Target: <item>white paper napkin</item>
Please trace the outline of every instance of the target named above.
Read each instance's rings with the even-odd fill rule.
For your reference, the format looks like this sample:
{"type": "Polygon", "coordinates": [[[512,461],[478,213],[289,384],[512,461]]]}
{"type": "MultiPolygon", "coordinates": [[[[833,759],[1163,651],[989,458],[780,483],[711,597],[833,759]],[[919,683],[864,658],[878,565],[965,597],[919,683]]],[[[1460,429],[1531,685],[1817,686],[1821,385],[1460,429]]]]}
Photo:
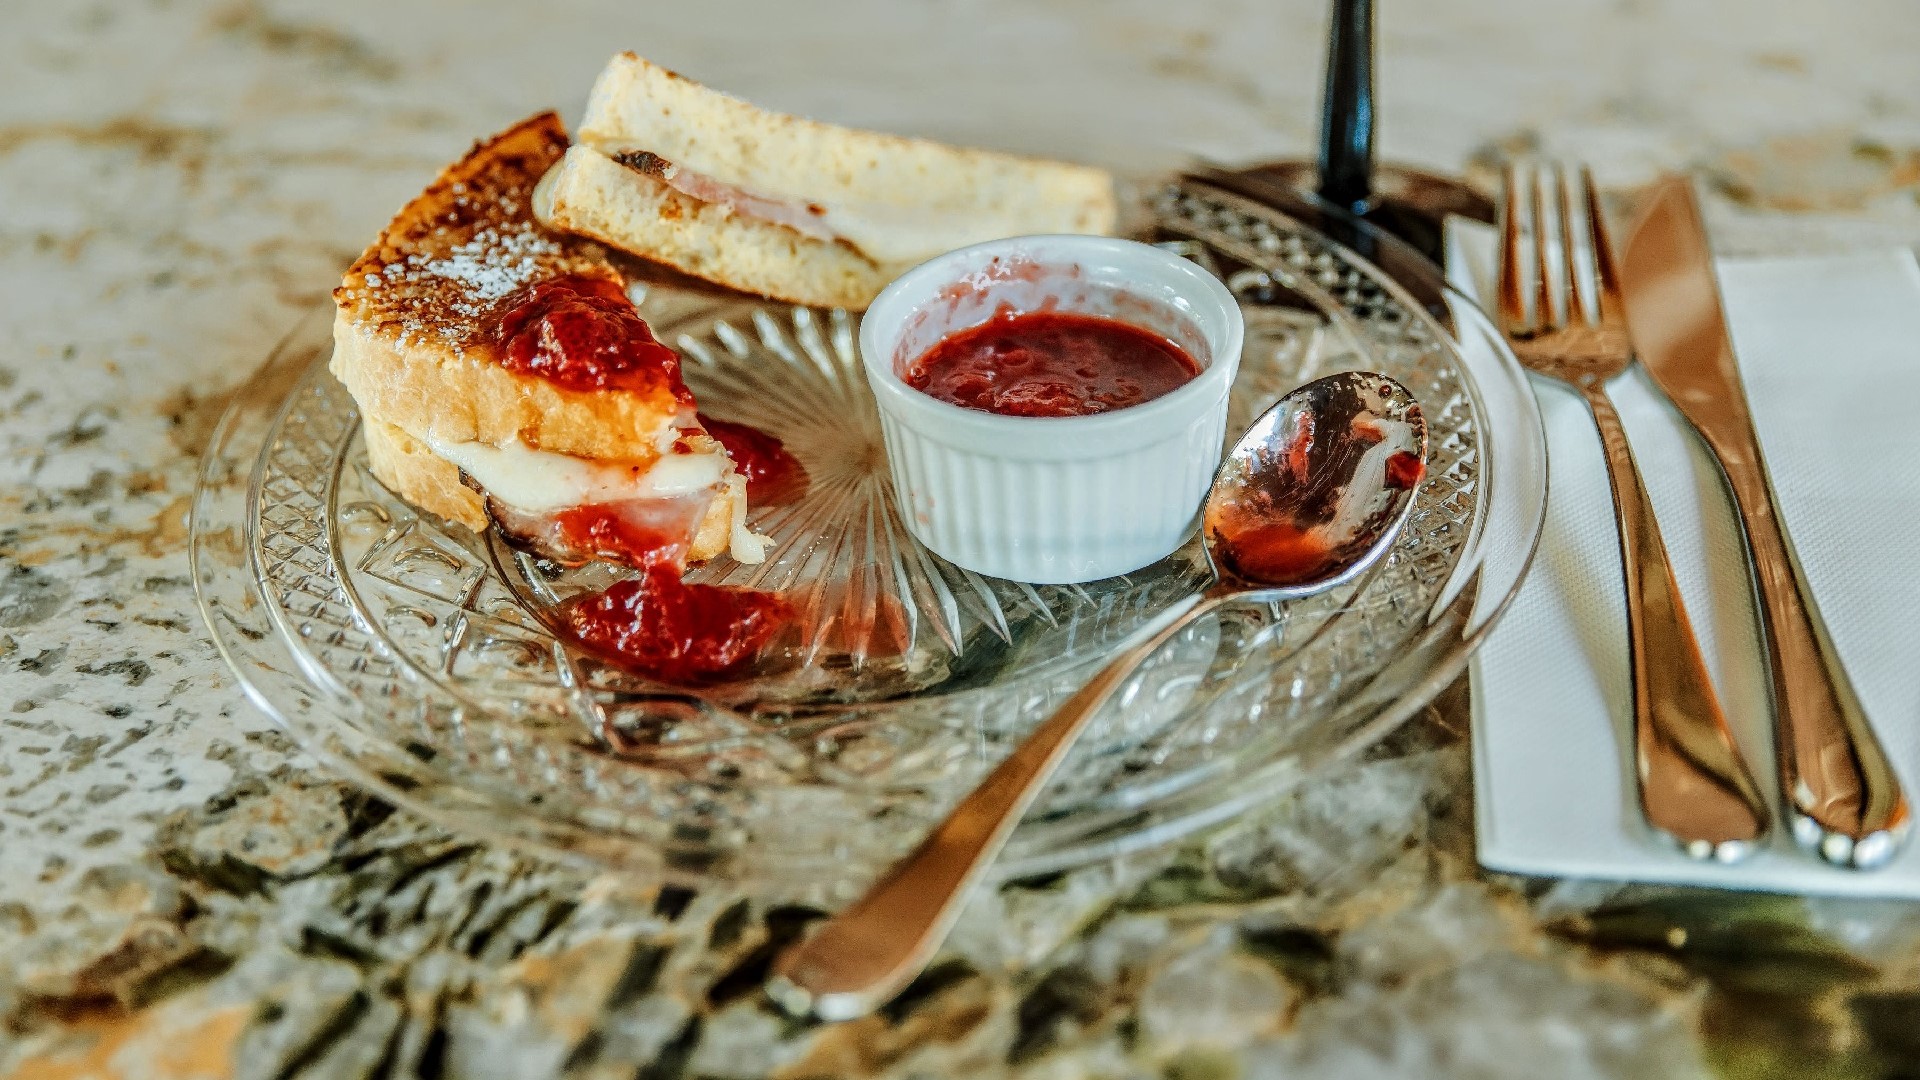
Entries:
{"type": "MultiPolygon", "coordinates": [[[[1920,267],[1905,250],[1850,256],[1721,260],[1718,270],[1731,331],[1783,513],[1839,652],[1911,798],[1920,801],[1920,372],[1920,267]]],[[[1835,869],[1796,849],[1777,823],[1771,845],[1735,866],[1698,863],[1661,844],[1640,817],[1632,770],[1629,683],[1620,559],[1603,457],[1591,419],[1575,393],[1535,379],[1548,439],[1550,491],[1545,529],[1533,566],[1511,607],[1473,662],[1472,727],[1478,850],[1488,868],[1527,874],[1678,883],[1799,893],[1920,897],[1920,837],[1888,866],[1868,873],[1835,869]]],[[[1651,495],[1689,612],[1739,745],[1778,813],[1766,675],[1735,516],[1716,465],[1683,421],[1637,368],[1611,387],[1651,495]]],[[[1450,277],[1478,297],[1493,297],[1493,237],[1485,227],[1464,224],[1449,233],[1450,277]]]]}

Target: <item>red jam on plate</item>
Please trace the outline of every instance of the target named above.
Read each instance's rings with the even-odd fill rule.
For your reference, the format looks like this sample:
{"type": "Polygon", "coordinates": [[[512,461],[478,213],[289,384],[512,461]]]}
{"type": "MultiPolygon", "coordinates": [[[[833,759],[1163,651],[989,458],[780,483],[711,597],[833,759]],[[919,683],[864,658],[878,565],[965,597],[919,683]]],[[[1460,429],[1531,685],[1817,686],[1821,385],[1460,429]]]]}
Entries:
{"type": "Polygon", "coordinates": [[[557,515],[556,526],[563,540],[574,549],[635,566],[643,575],[564,602],[559,613],[564,629],[574,640],[624,667],[665,682],[697,685],[731,673],[753,658],[793,617],[792,605],[778,594],[738,588],[688,584],[682,580],[692,529],[668,522],[641,503],[586,505],[557,515]]]}
{"type": "Polygon", "coordinates": [[[678,355],[656,339],[618,283],[599,278],[567,276],[534,284],[501,314],[497,331],[502,366],[521,374],[542,378],[564,389],[581,392],[612,390],[647,393],[665,390],[682,402],[693,400],[682,380],[678,355]]]}
{"type": "Polygon", "coordinates": [[[775,593],[683,582],[678,567],[663,564],[649,567],[641,578],[620,581],[601,592],[570,599],[560,610],[568,631],[577,641],[641,673],[671,683],[696,684],[728,674],[752,659],[794,616],[790,602],[775,593]]]}
{"type": "Polygon", "coordinates": [[[682,499],[587,505],[558,513],[553,526],[565,548],[636,567],[642,576],[621,581],[600,592],[570,598],[558,610],[564,630],[572,639],[624,667],[668,683],[697,684],[731,674],[751,660],[795,615],[791,604],[779,594],[739,588],[691,584],[682,580],[691,539],[707,503],[682,499]]]}
{"type": "Polygon", "coordinates": [[[804,467],[776,437],[749,425],[701,416],[700,422],[707,432],[725,448],[737,471],[746,480],[749,502],[755,505],[768,506],[795,501],[806,491],[808,476],[804,467]]]}
{"type": "Polygon", "coordinates": [[[1108,412],[1151,401],[1182,386],[1200,373],[1199,365],[1177,345],[1149,330],[1117,320],[1073,312],[1051,311],[999,314],[982,324],[950,334],[909,365],[902,376],[910,386],[937,399],[966,408],[1005,415],[1033,417],[1066,417],[1108,412]]]}

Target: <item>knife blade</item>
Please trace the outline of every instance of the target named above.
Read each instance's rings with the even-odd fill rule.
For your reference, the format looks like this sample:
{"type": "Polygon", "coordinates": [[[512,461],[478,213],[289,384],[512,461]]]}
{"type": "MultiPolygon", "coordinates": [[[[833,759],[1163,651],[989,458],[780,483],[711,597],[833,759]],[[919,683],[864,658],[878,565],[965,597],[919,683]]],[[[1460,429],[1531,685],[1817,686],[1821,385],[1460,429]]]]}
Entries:
{"type": "Polygon", "coordinates": [[[1643,367],[1717,457],[1734,498],[1750,558],[1770,670],[1779,780],[1796,841],[1833,864],[1862,870],[1885,864],[1905,840],[1910,824],[1909,805],[1834,647],[1783,522],[1763,458],[1725,320],[1703,221],[1689,179],[1668,175],[1644,193],[1619,258],[1623,302],[1630,332],[1643,367]]]}

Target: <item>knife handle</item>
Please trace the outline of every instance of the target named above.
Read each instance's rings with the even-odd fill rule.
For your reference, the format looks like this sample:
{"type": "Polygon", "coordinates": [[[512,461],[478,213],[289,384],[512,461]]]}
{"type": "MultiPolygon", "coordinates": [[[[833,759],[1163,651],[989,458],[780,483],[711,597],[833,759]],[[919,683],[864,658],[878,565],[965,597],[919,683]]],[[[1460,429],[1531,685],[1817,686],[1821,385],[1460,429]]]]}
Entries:
{"type": "Polygon", "coordinates": [[[1904,842],[1911,821],[1908,803],[1886,753],[1873,732],[1817,608],[1803,570],[1778,513],[1777,501],[1756,442],[1717,432],[1709,440],[1723,464],[1751,553],[1771,671],[1779,780],[1797,842],[1835,865],[1864,869],[1884,865],[1904,842]]]}
{"type": "Polygon", "coordinates": [[[1731,862],[1750,854],[1770,827],[1765,799],[1734,742],[1684,606],[1654,512],[1617,413],[1599,380],[1580,385],[1594,417],[1606,456],[1618,524],[1627,603],[1636,766],[1642,810],[1649,825],[1674,839],[1691,857],[1731,862]]]}

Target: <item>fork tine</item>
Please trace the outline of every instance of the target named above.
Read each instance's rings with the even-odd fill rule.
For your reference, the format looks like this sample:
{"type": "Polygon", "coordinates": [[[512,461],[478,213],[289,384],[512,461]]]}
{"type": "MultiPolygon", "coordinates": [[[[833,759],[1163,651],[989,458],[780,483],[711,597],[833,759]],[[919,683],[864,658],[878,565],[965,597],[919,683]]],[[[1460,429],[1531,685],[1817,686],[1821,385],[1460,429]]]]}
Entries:
{"type": "Polygon", "coordinates": [[[1549,216],[1542,188],[1553,183],[1553,174],[1548,166],[1536,170],[1528,187],[1531,197],[1532,234],[1536,267],[1535,312],[1534,327],[1539,330],[1551,330],[1561,325],[1553,300],[1553,282],[1550,266],[1548,226],[1549,216]]]}
{"type": "Polygon", "coordinates": [[[1589,167],[1583,164],[1580,173],[1595,265],[1596,288],[1599,310],[1599,320],[1603,323],[1615,322],[1623,317],[1617,266],[1608,229],[1589,167]]]}
{"type": "Polygon", "coordinates": [[[1576,181],[1562,165],[1554,169],[1556,198],[1564,272],[1563,292],[1566,298],[1567,322],[1571,325],[1587,324],[1594,321],[1588,317],[1580,286],[1581,277],[1580,260],[1576,251],[1572,187],[1576,181]]]}
{"type": "Polygon", "coordinates": [[[1498,277],[1498,317],[1508,333],[1523,331],[1527,326],[1526,307],[1522,283],[1524,279],[1520,226],[1520,203],[1519,166],[1510,163],[1502,173],[1502,228],[1498,277]]]}

